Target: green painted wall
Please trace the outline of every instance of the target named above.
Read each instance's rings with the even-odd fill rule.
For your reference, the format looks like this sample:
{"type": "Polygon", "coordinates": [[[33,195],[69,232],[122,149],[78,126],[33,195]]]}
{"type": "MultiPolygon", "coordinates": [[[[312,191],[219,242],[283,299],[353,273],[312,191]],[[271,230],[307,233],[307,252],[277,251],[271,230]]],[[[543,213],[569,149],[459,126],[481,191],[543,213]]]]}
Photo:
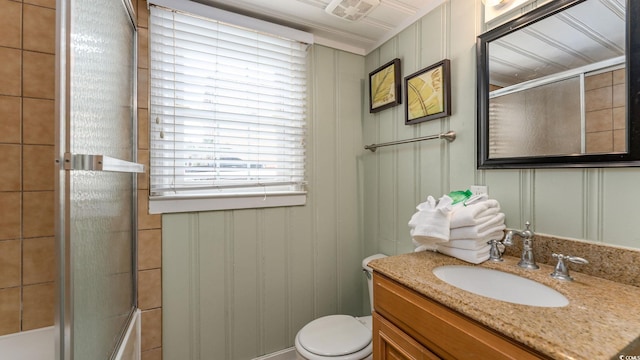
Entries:
{"type": "Polygon", "coordinates": [[[452,116],[411,126],[404,125],[404,105],[373,114],[366,113],[363,125],[363,142],[369,144],[435,134],[449,130],[456,131],[458,138],[452,143],[435,140],[380,149],[376,153],[363,155],[365,179],[364,186],[364,228],[367,252],[405,253],[412,250],[407,222],[415,211],[415,205],[423,201],[429,194],[437,197],[452,190],[464,189],[473,184],[488,185],[490,195],[499,200],[506,216],[508,227],[521,228],[530,220],[535,231],[539,233],[635,248],[640,248],[640,233],[628,230],[640,216],[640,192],[635,190],[635,184],[640,183],[640,168],[600,169],[492,170],[476,171],[475,46],[476,36],[483,31],[481,2],[472,0],[452,0],[445,3],[367,56],[365,61],[367,73],[396,57],[401,59],[403,77],[446,58],[451,59],[452,97],[452,116]]]}
{"type": "Polygon", "coordinates": [[[640,248],[640,233],[628,230],[639,217],[640,192],[632,190],[640,181],[640,169],[475,170],[475,153],[475,38],[483,30],[480,0],[449,0],[365,57],[318,46],[312,51],[313,71],[308,147],[309,167],[309,200],[305,207],[163,215],[163,351],[166,359],[248,359],[292,346],[295,333],[311,319],[332,313],[363,314],[369,310],[360,264],[362,257],[375,253],[399,254],[413,250],[407,225],[416,205],[429,195],[438,196],[451,190],[464,189],[475,183],[488,185],[491,196],[499,200],[507,217],[508,227],[522,227],[525,221],[532,221],[535,232],[640,248]],[[401,59],[403,77],[445,58],[452,60],[452,116],[411,126],[404,125],[404,105],[373,114],[368,113],[366,77],[369,72],[396,57],[401,59]],[[374,153],[363,150],[363,145],[440,133],[452,129],[459,137],[452,143],[436,140],[383,148],[374,153]]]}
{"type": "Polygon", "coordinates": [[[360,315],[369,310],[364,308],[365,281],[361,271],[361,261],[364,257],[364,242],[360,228],[358,191],[359,187],[358,154],[362,152],[362,89],[365,76],[364,57],[320,46],[314,46],[311,52],[313,75],[310,81],[311,87],[307,147],[309,192],[307,206],[297,207],[163,215],[163,354],[165,359],[249,359],[293,346],[294,337],[299,329],[314,318],[337,313],[360,315]]]}

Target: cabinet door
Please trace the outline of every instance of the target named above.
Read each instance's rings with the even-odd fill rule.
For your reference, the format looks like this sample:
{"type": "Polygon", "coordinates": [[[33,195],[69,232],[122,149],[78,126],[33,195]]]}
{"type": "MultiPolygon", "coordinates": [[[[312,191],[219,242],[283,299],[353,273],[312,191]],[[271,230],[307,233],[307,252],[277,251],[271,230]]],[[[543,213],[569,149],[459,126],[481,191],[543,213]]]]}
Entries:
{"type": "Polygon", "coordinates": [[[434,360],[439,358],[406,334],[375,312],[373,314],[373,348],[374,360],[434,360]]]}

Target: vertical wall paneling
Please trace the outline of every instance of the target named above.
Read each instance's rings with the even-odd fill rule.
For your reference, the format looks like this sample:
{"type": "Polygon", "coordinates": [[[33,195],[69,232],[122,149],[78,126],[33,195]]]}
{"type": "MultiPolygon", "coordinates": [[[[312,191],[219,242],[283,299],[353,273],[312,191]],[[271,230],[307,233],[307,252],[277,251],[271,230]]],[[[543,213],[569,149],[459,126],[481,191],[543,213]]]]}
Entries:
{"type": "MultiPolygon", "coordinates": [[[[396,196],[398,205],[414,203],[419,196],[417,192],[419,187],[419,174],[420,170],[417,166],[417,160],[418,154],[415,149],[420,145],[414,143],[381,149],[378,151],[388,151],[394,149],[397,157],[395,173],[397,177],[396,196]]],[[[420,59],[417,51],[415,56],[403,56],[402,61],[402,104],[393,109],[398,115],[396,123],[396,136],[400,139],[410,139],[418,136],[417,127],[405,125],[405,97],[404,76],[416,72],[420,59]]],[[[404,252],[411,251],[412,246],[410,242],[407,223],[415,211],[415,206],[399,206],[395,212],[397,225],[395,229],[394,239],[397,244],[395,252],[404,252]]],[[[419,32],[421,28],[420,23],[417,22],[398,36],[397,49],[419,46],[419,32]]]]}
{"type": "MultiPolygon", "coordinates": [[[[476,164],[476,135],[475,128],[476,108],[475,104],[476,94],[475,81],[476,77],[475,40],[480,28],[480,18],[474,15],[481,13],[482,4],[478,1],[450,1],[446,8],[446,24],[449,34],[444,36],[444,49],[448,51],[442,57],[449,57],[451,61],[452,101],[452,113],[446,130],[456,130],[457,137],[455,141],[447,146],[449,157],[449,181],[447,190],[457,190],[466,189],[475,183],[477,173],[482,173],[475,170],[476,164]]],[[[481,176],[477,180],[483,180],[481,176]]]]}
{"type": "MultiPolygon", "coordinates": [[[[602,172],[602,185],[599,191],[602,195],[602,235],[604,240],[615,245],[625,246],[635,248],[640,248],[640,232],[634,230],[638,222],[639,216],[640,193],[637,189],[638,184],[640,184],[640,170],[633,168],[622,168],[620,169],[608,169],[602,172]],[[610,214],[616,214],[612,217],[610,214]]],[[[637,268],[637,264],[629,264],[637,268]]]]}
{"type": "MultiPolygon", "coordinates": [[[[363,252],[363,239],[361,235],[361,221],[358,214],[360,209],[358,205],[358,156],[363,153],[361,124],[362,114],[360,104],[348,107],[336,107],[337,114],[336,118],[337,140],[338,151],[335,163],[337,180],[337,197],[338,245],[339,262],[338,266],[339,281],[339,305],[338,312],[343,313],[365,313],[369,310],[363,308],[361,302],[352,300],[362,298],[364,281],[361,269],[361,260],[363,256],[368,255],[363,252]]],[[[340,104],[340,99],[358,99],[362,100],[363,57],[343,52],[336,52],[338,89],[340,95],[336,100],[336,104],[340,104]]]]}
{"type": "Polygon", "coordinates": [[[259,277],[257,235],[259,231],[257,210],[243,210],[234,212],[232,228],[234,246],[233,261],[233,318],[234,324],[233,329],[232,358],[250,358],[258,353],[259,343],[260,316],[259,311],[259,277]]]}
{"type": "Polygon", "coordinates": [[[316,197],[315,215],[317,224],[315,236],[315,248],[316,286],[319,296],[332,294],[321,301],[316,301],[316,315],[325,315],[337,312],[337,256],[337,218],[336,203],[337,188],[335,168],[337,153],[335,94],[337,91],[336,85],[336,64],[333,50],[318,46],[315,53],[317,64],[321,64],[328,73],[316,74],[314,81],[317,88],[326,89],[336,89],[332,92],[317,95],[314,99],[314,118],[316,119],[314,136],[316,144],[315,171],[315,189],[320,196],[316,197]]]}
{"type": "MultiPolygon", "coordinates": [[[[230,337],[226,327],[229,323],[228,309],[230,302],[226,294],[218,289],[226,288],[229,283],[227,267],[229,262],[227,254],[233,252],[226,243],[230,235],[225,231],[215,236],[207,236],[207,234],[214,234],[220,229],[226,229],[227,219],[224,212],[201,213],[197,216],[191,214],[190,218],[199,218],[197,231],[200,241],[199,248],[199,292],[200,298],[199,303],[204,309],[201,314],[199,330],[200,330],[199,338],[201,354],[210,354],[220,349],[225,349],[230,337]]],[[[227,354],[221,353],[225,358],[227,358],[227,354]]]]}
{"type": "Polygon", "coordinates": [[[163,218],[163,289],[171,289],[171,291],[163,291],[163,344],[164,357],[170,359],[197,359],[192,339],[194,339],[193,325],[194,316],[192,316],[193,306],[193,290],[190,285],[190,267],[191,262],[190,243],[195,240],[190,224],[190,214],[178,214],[163,218]]]}
{"type": "Polygon", "coordinates": [[[261,274],[263,278],[261,282],[261,294],[262,299],[260,311],[261,318],[261,326],[260,330],[262,339],[261,353],[271,353],[287,347],[290,342],[288,338],[289,330],[288,312],[286,307],[288,294],[286,290],[288,282],[287,265],[288,261],[287,252],[287,221],[284,208],[274,208],[262,212],[263,222],[263,230],[259,237],[262,245],[261,274]]]}
{"type": "MultiPolygon", "coordinates": [[[[537,233],[595,241],[638,248],[640,241],[628,231],[633,218],[638,218],[637,202],[638,192],[633,191],[632,181],[637,181],[640,171],[636,168],[614,169],[542,169],[476,170],[475,40],[479,33],[509,19],[499,19],[485,26],[482,19],[483,6],[479,0],[452,0],[443,4],[365,57],[366,73],[393,57],[403,59],[403,77],[444,58],[450,58],[452,67],[452,116],[415,125],[419,137],[450,129],[456,131],[458,137],[452,144],[444,144],[433,141],[422,142],[412,147],[397,147],[378,152],[363,161],[364,173],[363,196],[366,204],[377,205],[377,210],[365,207],[363,216],[366,250],[376,245],[375,251],[409,251],[405,214],[428,195],[438,196],[447,191],[463,188],[474,183],[488,186],[490,196],[499,200],[509,228],[522,228],[526,221],[531,221],[537,233]],[[414,175],[418,191],[404,186],[411,175],[393,177],[387,172],[395,170],[406,172],[405,159],[413,159],[418,169],[414,175]],[[370,178],[377,172],[378,178],[370,178]],[[391,236],[395,231],[396,239],[391,236]]],[[[362,131],[366,142],[398,140],[406,135],[404,128],[389,127],[389,118],[401,114],[394,108],[375,114],[365,114],[362,131]]],[[[544,3],[535,1],[527,10],[544,3]]]]}
{"type": "Polygon", "coordinates": [[[582,226],[584,213],[581,211],[571,211],[572,206],[578,209],[583,209],[588,205],[583,202],[584,199],[582,186],[573,186],[573,184],[578,184],[582,185],[583,173],[574,171],[558,169],[548,170],[544,170],[540,169],[535,171],[535,190],[533,202],[535,205],[535,213],[531,221],[532,222],[534,231],[540,228],[545,229],[545,232],[552,234],[565,231],[566,236],[573,238],[580,238],[584,235],[582,232],[582,226]]]}
{"type": "Polygon", "coordinates": [[[163,279],[164,349],[163,358],[196,360],[219,359],[250,359],[293,346],[295,335],[301,327],[317,317],[338,312],[359,316],[363,314],[364,282],[360,268],[363,252],[362,222],[358,216],[358,158],[362,152],[362,87],[364,68],[364,57],[314,45],[310,55],[312,64],[323,64],[309,80],[311,86],[307,145],[309,190],[307,206],[163,215],[163,279]]]}

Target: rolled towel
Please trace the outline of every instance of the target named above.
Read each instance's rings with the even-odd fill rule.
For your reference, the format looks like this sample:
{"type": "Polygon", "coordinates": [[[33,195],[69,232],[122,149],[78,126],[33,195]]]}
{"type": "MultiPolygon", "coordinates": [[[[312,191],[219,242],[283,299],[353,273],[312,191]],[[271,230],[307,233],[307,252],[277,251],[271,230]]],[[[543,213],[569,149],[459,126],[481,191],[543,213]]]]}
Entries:
{"type": "Polygon", "coordinates": [[[499,213],[494,215],[487,221],[481,224],[456,228],[451,228],[449,236],[449,240],[460,239],[466,239],[481,238],[505,229],[506,227],[504,223],[505,217],[504,213],[499,213]]]}
{"type": "Polygon", "coordinates": [[[437,243],[445,242],[449,240],[450,224],[450,216],[452,209],[452,199],[445,194],[437,203],[432,196],[428,197],[426,202],[422,203],[417,206],[418,212],[413,215],[408,224],[410,228],[410,232],[414,246],[432,250],[435,250],[437,243]]]}
{"type": "Polygon", "coordinates": [[[489,259],[490,246],[488,245],[480,249],[476,250],[467,250],[438,245],[437,247],[437,251],[443,254],[451,256],[462,260],[470,263],[477,264],[481,263],[489,259]]]}
{"type": "Polygon", "coordinates": [[[470,250],[477,250],[486,246],[488,241],[493,240],[501,240],[504,236],[504,231],[497,231],[485,236],[476,238],[464,239],[452,239],[445,243],[440,245],[444,246],[461,249],[470,250]]]}
{"type": "Polygon", "coordinates": [[[473,226],[481,224],[491,219],[491,216],[500,212],[500,206],[497,200],[493,199],[485,199],[470,203],[459,203],[454,206],[451,216],[450,227],[455,228],[467,226],[473,226]]]}

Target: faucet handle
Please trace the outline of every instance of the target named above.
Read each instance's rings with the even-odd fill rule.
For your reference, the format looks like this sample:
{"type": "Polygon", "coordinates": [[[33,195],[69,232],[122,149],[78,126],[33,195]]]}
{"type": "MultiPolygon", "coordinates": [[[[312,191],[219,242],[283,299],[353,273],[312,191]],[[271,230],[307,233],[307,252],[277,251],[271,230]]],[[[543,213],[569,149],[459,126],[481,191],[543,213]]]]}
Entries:
{"type": "Polygon", "coordinates": [[[572,281],[573,279],[569,274],[569,270],[567,266],[564,261],[564,259],[574,263],[581,264],[588,264],[588,261],[586,259],[579,257],[567,255],[553,253],[552,256],[558,259],[558,261],[552,274],[550,275],[554,278],[567,281],[572,281]]]}
{"type": "Polygon", "coordinates": [[[502,257],[505,248],[501,241],[496,239],[492,239],[487,242],[487,244],[491,246],[490,248],[489,255],[490,255],[489,260],[495,262],[501,262],[505,260],[502,257]],[[503,245],[501,251],[499,245],[503,245]]]}

